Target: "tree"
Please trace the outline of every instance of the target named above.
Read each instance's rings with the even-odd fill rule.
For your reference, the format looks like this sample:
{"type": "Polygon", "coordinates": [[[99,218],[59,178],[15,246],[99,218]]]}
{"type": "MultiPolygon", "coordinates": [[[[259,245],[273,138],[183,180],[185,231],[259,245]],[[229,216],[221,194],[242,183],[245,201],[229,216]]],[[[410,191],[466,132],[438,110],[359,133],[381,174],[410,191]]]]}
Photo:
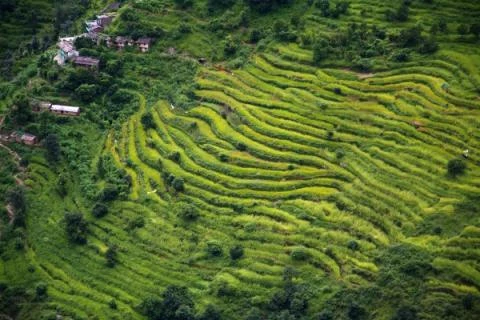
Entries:
{"type": "Polygon", "coordinates": [[[223,254],[223,250],[219,242],[212,240],[207,242],[207,252],[210,256],[217,257],[222,255],[223,254]]]}
{"type": "Polygon", "coordinates": [[[64,217],[66,234],[70,242],[80,244],[85,244],[87,240],[86,235],[88,231],[88,222],[84,219],[83,214],[76,212],[67,212],[64,217]]]}
{"type": "Polygon", "coordinates": [[[108,208],[105,204],[101,202],[97,202],[93,208],[92,213],[94,217],[99,218],[103,217],[104,216],[108,213],[108,208]]]}
{"type": "Polygon", "coordinates": [[[243,246],[239,245],[236,245],[231,248],[230,249],[229,253],[232,260],[237,260],[244,256],[244,251],[243,246]]]}
{"type": "Polygon", "coordinates": [[[151,113],[147,113],[141,116],[141,122],[145,129],[155,129],[156,125],[153,117],[151,113]]]}
{"type": "Polygon", "coordinates": [[[106,251],[105,253],[106,265],[111,268],[112,268],[116,265],[117,261],[117,247],[114,245],[110,245],[106,251]]]}
{"type": "Polygon", "coordinates": [[[193,0],[174,0],[175,4],[179,7],[183,9],[185,9],[192,6],[193,2],[193,0]]]}
{"type": "Polygon", "coordinates": [[[44,146],[46,149],[46,157],[49,162],[52,163],[58,162],[60,159],[61,151],[60,144],[59,144],[57,136],[54,134],[49,134],[46,138],[44,142],[44,146]]]}
{"type": "Polygon", "coordinates": [[[18,94],[13,101],[13,105],[10,112],[10,117],[16,124],[21,125],[25,125],[33,119],[33,114],[30,105],[28,97],[24,94],[18,94]]]}
{"type": "Polygon", "coordinates": [[[329,0],[318,0],[315,4],[316,7],[319,8],[322,13],[323,16],[326,17],[329,15],[330,11],[330,4],[329,0]]]}
{"type": "Polygon", "coordinates": [[[395,313],[393,317],[390,319],[395,320],[416,320],[418,319],[416,310],[409,306],[401,306],[395,313]]]}
{"type": "Polygon", "coordinates": [[[469,29],[469,32],[475,36],[477,38],[479,38],[480,36],[480,23],[475,23],[471,25],[469,29]]]}
{"type": "Polygon", "coordinates": [[[154,297],[149,297],[143,301],[140,307],[143,313],[151,320],[162,320],[166,319],[173,320],[189,320],[193,319],[194,303],[186,287],[171,285],[170,284],[161,295],[161,299],[154,297]]]}
{"type": "Polygon", "coordinates": [[[177,216],[186,221],[192,221],[196,220],[199,216],[199,214],[198,209],[194,206],[188,203],[184,202],[179,202],[174,205],[173,211],[177,216]]]}
{"type": "Polygon", "coordinates": [[[82,84],[76,88],[75,91],[76,96],[82,101],[86,103],[92,102],[97,94],[98,90],[98,86],[94,84],[82,84]]]}
{"type": "Polygon", "coordinates": [[[205,310],[198,318],[198,320],[221,320],[221,314],[219,310],[213,305],[212,304],[208,304],[205,310]]]}
{"type": "Polygon", "coordinates": [[[458,159],[453,159],[448,162],[447,167],[448,174],[453,177],[455,177],[464,173],[466,169],[466,162],[465,164],[464,160],[460,159],[456,158],[458,159]]]}
{"type": "Polygon", "coordinates": [[[185,187],[184,186],[184,179],[180,177],[176,178],[172,181],[172,186],[176,192],[180,192],[184,191],[185,187]]]}
{"type": "Polygon", "coordinates": [[[319,65],[325,58],[327,58],[329,51],[329,46],[328,42],[324,39],[320,39],[322,40],[318,41],[314,44],[313,51],[313,61],[315,65],[319,65]]]}

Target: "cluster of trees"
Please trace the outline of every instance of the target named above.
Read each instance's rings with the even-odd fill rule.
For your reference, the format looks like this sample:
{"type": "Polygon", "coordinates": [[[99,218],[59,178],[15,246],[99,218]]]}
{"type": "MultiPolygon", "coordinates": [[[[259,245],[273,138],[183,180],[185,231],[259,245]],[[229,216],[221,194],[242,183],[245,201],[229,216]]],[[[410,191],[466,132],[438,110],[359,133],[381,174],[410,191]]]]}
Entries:
{"type": "Polygon", "coordinates": [[[177,177],[173,174],[172,173],[162,172],[161,176],[166,186],[171,190],[177,193],[179,192],[183,192],[185,189],[185,180],[181,177],[177,177]]]}
{"type": "Polygon", "coordinates": [[[84,244],[87,242],[88,224],[84,217],[82,213],[76,212],[67,212],[64,216],[65,229],[66,235],[69,241],[73,243],[80,244],[84,244]]]}
{"type": "Polygon", "coordinates": [[[402,30],[397,34],[393,34],[387,35],[386,31],[375,26],[369,27],[365,24],[350,23],[348,27],[327,38],[313,39],[309,38],[308,35],[302,38],[303,45],[308,47],[312,42],[313,54],[313,62],[317,65],[330,56],[341,57],[352,62],[353,67],[361,71],[369,71],[373,65],[372,58],[383,56],[390,56],[394,61],[403,62],[409,60],[409,50],[415,50],[420,53],[425,54],[433,53],[438,49],[438,45],[432,35],[423,35],[423,27],[417,26],[409,27],[402,30]]]}
{"type": "Polygon", "coordinates": [[[173,320],[219,320],[222,318],[219,310],[211,304],[207,306],[203,313],[196,314],[194,301],[186,287],[170,285],[161,293],[160,297],[148,297],[140,304],[140,311],[151,320],[162,320],[166,319],[173,320]]]}
{"type": "Polygon", "coordinates": [[[315,7],[319,9],[320,9],[322,16],[327,17],[338,18],[341,14],[346,14],[350,5],[351,4],[347,1],[342,1],[336,2],[334,7],[330,2],[330,0],[317,0],[315,3],[315,7]]]}

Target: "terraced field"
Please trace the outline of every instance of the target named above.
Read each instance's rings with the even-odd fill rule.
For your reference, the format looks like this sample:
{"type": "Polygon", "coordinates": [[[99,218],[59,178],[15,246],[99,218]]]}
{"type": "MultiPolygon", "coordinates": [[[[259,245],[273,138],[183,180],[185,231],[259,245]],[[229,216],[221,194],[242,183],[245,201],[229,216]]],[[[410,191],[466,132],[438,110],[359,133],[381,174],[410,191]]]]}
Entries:
{"type": "Polygon", "coordinates": [[[137,305],[148,295],[157,293],[168,284],[188,285],[200,305],[241,297],[248,298],[252,305],[268,301],[273,289],[281,287],[284,267],[292,264],[312,286],[316,300],[309,305],[312,312],[321,310],[323,302],[340,287],[355,287],[367,284],[377,277],[378,267],[375,257],[383,249],[401,243],[410,243],[425,249],[434,256],[433,266],[452,275],[455,280],[439,277],[428,279],[434,303],[451,296],[467,293],[479,294],[480,284],[480,230],[477,217],[458,234],[417,231],[433,215],[455,218],[455,207],[467,195],[479,194],[480,102],[474,90],[479,84],[478,78],[470,75],[480,71],[478,52],[441,51],[422,66],[407,62],[402,68],[374,74],[357,74],[347,70],[319,69],[310,66],[311,54],[295,46],[283,46],[254,57],[246,68],[231,71],[203,68],[198,76],[198,106],[188,111],[181,111],[164,101],[148,106],[140,94],[141,108],[120,130],[112,131],[106,139],[103,154],[112,156],[117,166],[125,169],[132,179],[132,189],[128,200],[114,203],[105,218],[92,220],[88,245],[65,251],[66,242],[60,221],[64,210],[90,211],[75,199],[57,199],[48,182],[55,175],[41,159],[33,159],[27,183],[34,189],[32,195],[46,201],[36,201],[35,210],[42,213],[32,217],[31,242],[29,258],[43,278],[48,280],[51,309],[76,315],[80,318],[100,317],[141,319],[137,305]],[[471,150],[466,174],[454,179],[446,176],[446,165],[449,160],[461,156],[465,149],[471,150]],[[189,202],[200,210],[200,219],[186,223],[173,213],[177,202],[189,202]],[[111,242],[119,246],[119,264],[113,269],[105,268],[103,253],[111,242]],[[229,248],[240,243],[245,247],[245,257],[233,263],[228,256],[229,248]],[[213,242],[223,247],[223,257],[210,258],[205,248],[213,242]],[[144,113],[152,113],[157,128],[145,129],[139,120],[144,113]],[[174,177],[185,179],[185,191],[176,193],[168,184],[174,177]],[[40,205],[53,200],[63,205],[51,214],[40,205]],[[145,220],[144,228],[125,228],[139,217],[145,220]],[[114,298],[118,311],[112,311],[107,304],[114,298]],[[218,288],[228,289],[227,297],[222,297],[218,288]]]}

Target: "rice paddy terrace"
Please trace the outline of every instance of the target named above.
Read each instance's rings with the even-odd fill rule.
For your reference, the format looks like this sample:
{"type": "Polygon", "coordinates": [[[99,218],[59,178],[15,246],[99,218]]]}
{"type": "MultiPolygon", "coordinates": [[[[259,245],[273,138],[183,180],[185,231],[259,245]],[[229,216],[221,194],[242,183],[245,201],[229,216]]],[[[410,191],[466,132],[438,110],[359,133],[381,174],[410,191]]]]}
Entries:
{"type": "MultiPolygon", "coordinates": [[[[418,301],[419,305],[435,308],[451,298],[467,294],[480,295],[480,223],[479,216],[461,217],[458,208],[468,197],[480,194],[480,101],[477,90],[480,86],[480,49],[476,46],[456,44],[418,62],[407,62],[392,70],[365,74],[342,69],[312,67],[312,52],[293,45],[280,45],[253,56],[246,66],[238,70],[202,66],[197,76],[197,105],[186,112],[163,100],[152,104],[139,92],[140,110],[117,130],[110,130],[99,153],[101,157],[109,157],[131,177],[132,187],[127,200],[113,202],[107,215],[100,219],[89,218],[90,230],[86,247],[67,243],[62,221],[64,211],[90,212],[79,195],[61,199],[54,191],[56,175],[43,158],[32,158],[25,184],[30,187],[29,197],[33,199],[29,214],[28,255],[30,266],[11,260],[5,263],[6,276],[13,279],[33,268],[48,285],[48,308],[81,319],[144,319],[138,308],[144,297],[157,294],[169,284],[187,285],[200,308],[209,303],[221,305],[231,319],[243,319],[244,306],[234,304],[239,296],[253,306],[268,302],[274,291],[283,287],[283,273],[286,266],[293,266],[298,272],[297,281],[305,281],[312,287],[308,313],[315,314],[340,289],[367,286],[378,278],[380,265],[377,255],[400,244],[412,244],[431,255],[435,275],[428,278],[429,301],[418,301]],[[463,156],[465,150],[469,150],[466,173],[453,178],[447,175],[447,161],[463,156]],[[189,203],[199,210],[199,219],[188,222],[177,216],[176,210],[181,203],[189,203]],[[106,268],[104,254],[109,244],[118,246],[119,258],[115,268],[106,268]],[[239,243],[245,248],[244,256],[235,262],[230,259],[228,250],[239,243]],[[145,113],[153,116],[154,128],[143,127],[141,118],[145,113]],[[219,246],[224,252],[216,258],[208,254],[208,246],[219,246]],[[184,190],[177,193],[172,186],[174,180],[184,180],[184,190]],[[448,221],[440,231],[435,226],[438,219],[448,221]],[[119,308],[112,310],[108,305],[113,298],[119,308]],[[59,203],[53,211],[50,203],[59,203]]],[[[388,320],[393,312],[389,306],[372,318],[388,320]]],[[[432,310],[421,314],[422,319],[441,319],[432,310]]]]}
{"type": "MultiPolygon", "coordinates": [[[[93,315],[112,314],[107,304],[112,299],[116,300],[123,318],[140,318],[135,308],[144,296],[170,284],[186,284],[203,304],[218,299],[213,293],[222,285],[257,302],[264,301],[274,287],[281,287],[283,267],[293,264],[320,294],[320,302],[332,292],[327,287],[364,285],[376,277],[378,269],[374,258],[379,250],[400,243],[410,243],[426,249],[434,256],[433,266],[454,275],[456,282],[435,277],[429,280],[429,287],[441,302],[443,296],[469,292],[477,294],[480,287],[479,249],[480,231],[477,217],[470,226],[461,226],[459,234],[416,234],[417,227],[433,214],[454,217],[454,207],[468,194],[478,194],[480,187],[479,155],[471,151],[466,175],[454,179],[446,177],[446,163],[466,150],[479,150],[480,101],[471,92],[479,80],[468,73],[479,69],[474,55],[443,51],[423,65],[406,64],[403,68],[369,75],[356,74],[346,70],[317,69],[308,65],[309,53],[291,45],[256,56],[250,65],[241,70],[227,71],[205,68],[198,74],[198,106],[188,111],[179,111],[164,101],[148,107],[141,95],[141,110],[118,130],[109,134],[103,151],[132,177],[132,190],[128,201],[115,203],[109,215],[93,222],[91,239],[88,246],[65,253],[59,246],[64,246],[63,233],[57,223],[60,218],[54,214],[46,227],[32,230],[32,239],[43,239],[32,245],[31,257],[49,280],[49,294],[53,299],[52,306],[85,318],[93,315]],[[200,218],[194,222],[184,222],[172,212],[177,202],[188,202],[200,209],[200,218]],[[106,273],[102,253],[110,241],[119,246],[119,265],[106,273]],[[239,242],[245,247],[245,256],[233,264],[228,257],[228,249],[239,242]],[[223,247],[223,257],[209,258],[205,249],[212,241],[223,247]],[[139,216],[146,218],[145,227],[127,233],[124,226],[139,216]],[[175,195],[168,184],[174,177],[185,179],[185,191],[175,195]],[[156,129],[145,129],[139,117],[147,112],[153,115],[156,129]],[[451,86],[448,92],[441,86],[448,80],[451,86]]],[[[38,193],[52,174],[40,160],[30,166],[30,183],[38,193]]],[[[65,208],[79,208],[77,203],[64,203],[65,208]]],[[[321,306],[312,302],[311,309],[321,306]]]]}

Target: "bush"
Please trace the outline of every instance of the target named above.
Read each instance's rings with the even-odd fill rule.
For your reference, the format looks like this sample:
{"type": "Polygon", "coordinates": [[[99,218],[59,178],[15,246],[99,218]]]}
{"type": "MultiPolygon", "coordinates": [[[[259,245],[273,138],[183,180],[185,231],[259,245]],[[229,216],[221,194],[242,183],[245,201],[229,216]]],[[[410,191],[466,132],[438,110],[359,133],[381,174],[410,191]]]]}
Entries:
{"type": "Polygon", "coordinates": [[[357,241],[353,240],[349,240],[347,244],[347,248],[348,248],[353,251],[357,251],[359,248],[360,247],[357,241]]]}
{"type": "Polygon", "coordinates": [[[236,147],[238,149],[236,150],[242,151],[246,151],[247,147],[245,144],[240,142],[241,143],[238,143],[236,147]]]}
{"type": "Polygon", "coordinates": [[[113,268],[117,262],[117,247],[114,245],[110,245],[106,251],[105,253],[106,265],[111,268],[113,268]]]}
{"type": "Polygon", "coordinates": [[[185,187],[184,186],[184,179],[180,177],[179,178],[175,178],[172,182],[172,186],[176,192],[180,192],[184,191],[185,187]]]}
{"type": "Polygon", "coordinates": [[[198,219],[199,215],[198,209],[194,206],[191,204],[184,202],[179,202],[174,205],[173,212],[180,218],[186,221],[193,221],[197,219],[198,219]]]}
{"type": "Polygon", "coordinates": [[[240,245],[236,245],[232,247],[229,252],[232,260],[237,260],[244,256],[244,250],[242,246],[240,245]]]}
{"type": "Polygon", "coordinates": [[[141,122],[145,129],[155,129],[156,127],[153,117],[151,113],[147,113],[147,114],[142,115],[141,120],[141,122]]]}
{"type": "Polygon", "coordinates": [[[88,223],[84,219],[83,214],[76,212],[67,212],[64,217],[65,225],[65,229],[68,240],[73,243],[81,244],[85,244],[87,240],[86,236],[88,229],[88,223]]]}
{"type": "Polygon", "coordinates": [[[465,162],[461,159],[453,159],[448,162],[447,167],[448,174],[453,177],[455,177],[464,173],[467,167],[465,162]]]}
{"type": "Polygon", "coordinates": [[[207,249],[206,249],[208,254],[213,257],[218,257],[223,255],[223,250],[220,243],[216,241],[212,240],[207,242],[207,249]]]}
{"type": "Polygon", "coordinates": [[[47,285],[43,282],[41,282],[37,284],[35,288],[36,297],[39,298],[43,298],[47,296],[47,285]]]}
{"type": "Polygon", "coordinates": [[[300,261],[304,261],[309,259],[310,257],[310,253],[304,248],[297,248],[293,249],[290,255],[293,260],[300,261]]]}
{"type": "Polygon", "coordinates": [[[93,216],[97,218],[100,218],[104,216],[108,213],[108,207],[103,203],[100,202],[96,203],[92,211],[93,216]]]}

